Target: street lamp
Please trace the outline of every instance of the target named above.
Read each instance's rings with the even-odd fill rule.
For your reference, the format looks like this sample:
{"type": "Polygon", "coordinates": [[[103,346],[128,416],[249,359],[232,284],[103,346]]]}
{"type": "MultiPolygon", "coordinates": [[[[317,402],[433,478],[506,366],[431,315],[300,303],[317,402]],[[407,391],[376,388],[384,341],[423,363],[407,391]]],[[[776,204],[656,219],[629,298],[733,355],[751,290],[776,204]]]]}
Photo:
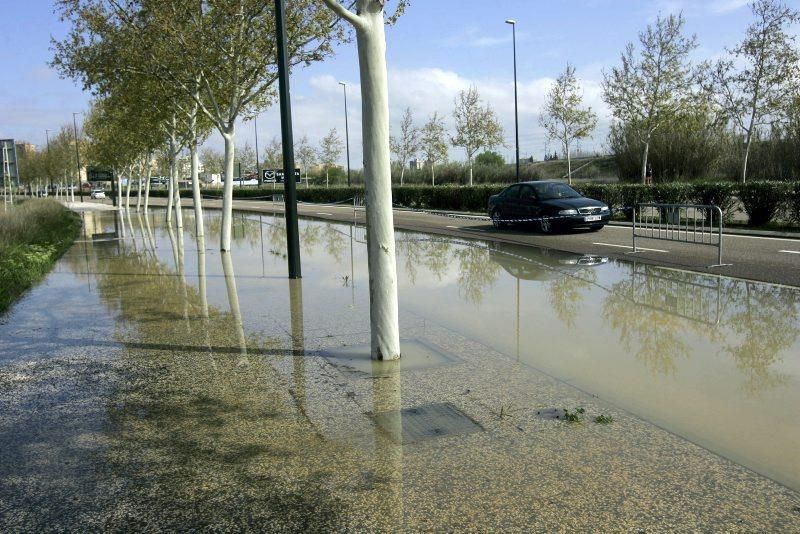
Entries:
{"type": "Polygon", "coordinates": [[[343,86],[344,97],[345,115],[346,144],[347,162],[347,175],[348,187],[351,186],[350,154],[349,141],[349,128],[348,121],[347,98],[347,91],[346,93],[347,84],[344,82],[339,82],[339,84],[343,86]]]}
{"type": "Polygon", "coordinates": [[[259,186],[263,185],[262,183],[258,151],[259,153],[258,144],[258,138],[257,119],[257,115],[254,119],[255,143],[256,170],[256,176],[259,186]]]}
{"type": "Polygon", "coordinates": [[[515,112],[515,131],[516,153],[516,179],[518,183],[520,180],[520,162],[519,139],[518,103],[517,78],[516,46],[516,21],[512,19],[508,19],[504,22],[512,26],[513,55],[514,65],[514,90],[515,112]]]}
{"type": "MultiPolygon", "coordinates": [[[[76,157],[77,167],[77,184],[79,191],[80,198],[81,204],[83,201],[83,191],[81,181],[81,177],[80,173],[81,165],[79,151],[77,133],[76,118],[77,112],[72,112],[73,118],[74,136],[76,157]]],[[[74,200],[74,195],[72,196],[73,200],[74,200]]]]}
{"type": "Polygon", "coordinates": [[[46,165],[48,176],[49,185],[47,193],[49,195],[51,191],[53,186],[52,182],[51,163],[50,155],[49,134],[49,129],[46,129],[47,154],[47,165],[46,165]]]}

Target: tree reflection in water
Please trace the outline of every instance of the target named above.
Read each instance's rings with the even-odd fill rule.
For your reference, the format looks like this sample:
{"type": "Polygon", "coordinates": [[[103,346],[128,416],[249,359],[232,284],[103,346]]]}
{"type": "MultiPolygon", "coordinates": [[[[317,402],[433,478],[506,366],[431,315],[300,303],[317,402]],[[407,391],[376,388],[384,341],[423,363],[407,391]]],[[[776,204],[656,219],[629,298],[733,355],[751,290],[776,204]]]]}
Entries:
{"type": "Polygon", "coordinates": [[[716,345],[733,357],[737,367],[745,376],[744,390],[752,394],[783,383],[784,375],[774,373],[771,369],[794,344],[798,336],[798,290],[755,282],[673,270],[635,263],[621,264],[629,269],[628,278],[612,285],[604,302],[604,316],[609,324],[618,331],[626,350],[631,351],[655,372],[672,374],[677,369],[675,359],[692,355],[687,331],[716,345]]]}

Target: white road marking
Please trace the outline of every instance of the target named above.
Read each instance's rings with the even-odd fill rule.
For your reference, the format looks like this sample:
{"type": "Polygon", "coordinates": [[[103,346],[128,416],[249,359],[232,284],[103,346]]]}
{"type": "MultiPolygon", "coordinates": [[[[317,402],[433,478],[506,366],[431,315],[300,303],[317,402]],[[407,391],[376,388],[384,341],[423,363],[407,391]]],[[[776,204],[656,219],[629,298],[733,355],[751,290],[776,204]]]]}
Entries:
{"type": "Polygon", "coordinates": [[[330,213],[320,212],[316,212],[317,215],[333,215],[330,213]]]}
{"type": "MultiPolygon", "coordinates": [[[[633,249],[633,247],[624,245],[613,244],[605,243],[595,242],[592,244],[597,245],[613,247],[622,248],[633,249]]],[[[637,247],[637,250],[657,252],[667,253],[667,250],[647,248],[641,247],[637,247]]]]}
{"type": "Polygon", "coordinates": [[[779,250],[780,253],[799,254],[800,254],[800,251],[796,250],[779,250]]]}
{"type": "Polygon", "coordinates": [[[457,226],[447,225],[446,228],[458,229],[459,227],[457,226]]]}
{"type": "MultiPolygon", "coordinates": [[[[723,236],[727,238],[756,239],[778,241],[784,241],[798,243],[800,239],[794,238],[784,238],[765,236],[755,236],[736,234],[728,233],[723,230],[723,236]]],[[[615,229],[626,230],[627,232],[631,232],[631,226],[621,226],[608,224],[603,229],[615,229]]],[[[685,230],[681,230],[681,232],[685,232],[685,230]]]]}

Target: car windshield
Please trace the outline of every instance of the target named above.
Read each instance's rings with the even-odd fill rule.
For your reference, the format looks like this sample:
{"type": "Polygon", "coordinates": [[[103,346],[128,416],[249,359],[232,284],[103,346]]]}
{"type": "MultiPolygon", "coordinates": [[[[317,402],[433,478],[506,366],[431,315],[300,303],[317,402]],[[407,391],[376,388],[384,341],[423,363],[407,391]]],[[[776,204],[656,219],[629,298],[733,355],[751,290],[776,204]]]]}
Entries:
{"type": "Polygon", "coordinates": [[[583,196],[567,185],[559,183],[540,183],[538,184],[532,184],[539,200],[546,200],[570,198],[578,198],[583,196]]]}

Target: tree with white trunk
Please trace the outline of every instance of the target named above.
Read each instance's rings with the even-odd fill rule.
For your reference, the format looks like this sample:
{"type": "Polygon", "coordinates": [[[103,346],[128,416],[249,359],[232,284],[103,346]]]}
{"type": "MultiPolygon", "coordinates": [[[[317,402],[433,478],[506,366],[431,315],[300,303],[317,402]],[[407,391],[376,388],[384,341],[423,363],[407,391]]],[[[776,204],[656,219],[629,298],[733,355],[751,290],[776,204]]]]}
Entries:
{"type": "Polygon", "coordinates": [[[300,140],[295,151],[297,159],[304,173],[306,182],[306,187],[309,188],[308,174],[308,170],[311,166],[315,165],[318,159],[318,155],[316,149],[311,144],[307,136],[305,134],[300,140]]]}
{"type": "Polygon", "coordinates": [[[344,145],[341,139],[338,135],[336,128],[332,128],[328,134],[321,140],[319,153],[322,164],[325,170],[326,187],[329,187],[329,170],[336,165],[344,149],[344,145]]]}
{"type": "Polygon", "coordinates": [[[406,166],[411,159],[417,156],[421,148],[421,130],[414,125],[410,106],[405,111],[401,120],[399,137],[390,137],[391,148],[396,157],[401,169],[400,178],[400,185],[402,186],[406,166]]]}
{"type": "Polygon", "coordinates": [[[744,135],[741,182],[746,183],[748,159],[753,140],[760,129],[776,124],[787,115],[783,112],[791,101],[798,82],[800,58],[796,45],[796,37],[792,27],[800,18],[800,13],[779,0],[757,0],[749,5],[756,20],[747,28],[745,39],[729,52],[730,58],[718,61],[711,71],[711,84],[719,105],[727,114],[733,124],[744,135]]]}
{"type": "Polygon", "coordinates": [[[384,10],[385,0],[356,0],[354,12],[334,0],[321,0],[338,16],[350,23],[355,30],[358,49],[362,104],[362,130],[366,200],[371,333],[371,357],[377,360],[394,360],[400,358],[396,262],[392,204],[388,77],[386,59],[385,25],[392,22],[402,14],[408,4],[407,0],[399,0],[394,14],[387,19],[384,10]]]}
{"type": "Polygon", "coordinates": [[[431,173],[431,184],[435,186],[435,165],[438,163],[445,163],[448,158],[448,151],[447,130],[443,120],[436,111],[423,127],[421,131],[421,150],[426,162],[430,165],[431,173]]]}
{"type": "Polygon", "coordinates": [[[455,136],[451,137],[451,142],[453,146],[465,148],[469,170],[469,186],[473,185],[473,166],[475,154],[482,149],[491,149],[498,146],[503,146],[503,129],[495,113],[488,104],[484,107],[476,86],[471,86],[468,90],[460,92],[456,98],[454,104],[453,116],[455,120],[455,136]]]}
{"type": "Polygon", "coordinates": [[[609,105],[615,119],[631,127],[642,146],[641,173],[642,184],[647,182],[647,166],[650,144],[654,132],[692,106],[695,100],[692,92],[697,76],[689,60],[689,55],[697,46],[696,36],[687,37],[683,33],[684,17],[680,14],[664,18],[659,15],[653,25],[649,25],[639,36],[640,50],[636,50],[633,43],[629,43],[621,56],[621,65],[604,74],[603,89],[603,99],[609,105]]]}
{"type": "Polygon", "coordinates": [[[273,136],[264,148],[262,160],[265,166],[265,167],[273,169],[283,169],[283,159],[282,142],[277,136],[273,136]]]}
{"type": "Polygon", "coordinates": [[[565,70],[555,81],[545,99],[544,110],[540,117],[540,124],[545,130],[548,138],[560,142],[568,163],[568,182],[572,185],[571,152],[571,146],[574,141],[590,137],[597,124],[597,116],[590,107],[583,108],[583,97],[580,85],[575,75],[575,68],[568,64],[565,70]]]}
{"type": "MultiPolygon", "coordinates": [[[[57,62],[68,66],[70,73],[83,77],[86,87],[95,87],[114,77],[116,72],[132,69],[161,80],[191,99],[199,110],[222,135],[225,145],[223,208],[220,249],[230,251],[235,145],[235,124],[240,119],[247,119],[273,102],[276,96],[277,67],[274,4],[263,0],[206,0],[202,2],[183,0],[131,0],[123,3],[94,0],[58,0],[62,16],[73,24],[71,32],[63,41],[55,43],[57,62]]],[[[344,37],[344,31],[335,24],[335,15],[315,0],[293,0],[287,9],[290,66],[307,65],[331,54],[333,44],[344,37]]]]}

